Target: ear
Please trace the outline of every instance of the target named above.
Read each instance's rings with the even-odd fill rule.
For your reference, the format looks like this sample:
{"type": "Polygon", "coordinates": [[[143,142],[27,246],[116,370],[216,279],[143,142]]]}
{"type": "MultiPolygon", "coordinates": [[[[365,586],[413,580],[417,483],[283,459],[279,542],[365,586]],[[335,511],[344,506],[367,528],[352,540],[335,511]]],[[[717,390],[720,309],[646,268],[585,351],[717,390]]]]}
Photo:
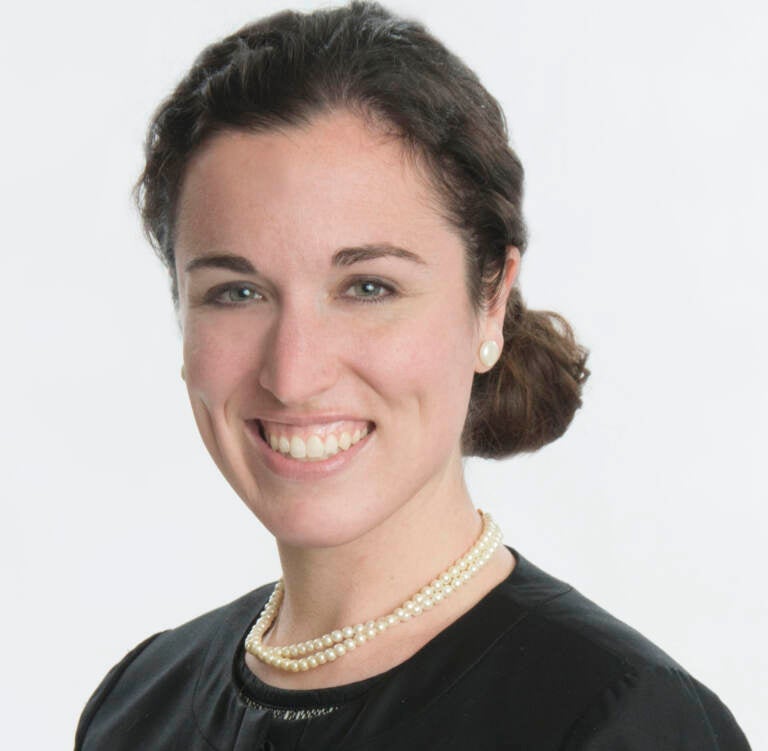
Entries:
{"type": "MultiPolygon", "coordinates": [[[[503,349],[503,326],[508,298],[512,288],[518,276],[521,263],[521,256],[518,247],[509,245],[507,249],[505,265],[500,289],[495,304],[481,316],[479,331],[481,342],[493,341],[498,345],[499,350],[503,349]]],[[[486,365],[481,364],[476,372],[484,372],[489,369],[486,365]]]]}
{"type": "MultiPolygon", "coordinates": [[[[505,266],[501,285],[495,305],[485,313],[485,330],[486,338],[501,337],[508,298],[511,290],[518,276],[521,262],[520,250],[514,246],[508,246],[507,249],[505,266]]],[[[499,345],[501,348],[501,342],[497,341],[499,345]]]]}

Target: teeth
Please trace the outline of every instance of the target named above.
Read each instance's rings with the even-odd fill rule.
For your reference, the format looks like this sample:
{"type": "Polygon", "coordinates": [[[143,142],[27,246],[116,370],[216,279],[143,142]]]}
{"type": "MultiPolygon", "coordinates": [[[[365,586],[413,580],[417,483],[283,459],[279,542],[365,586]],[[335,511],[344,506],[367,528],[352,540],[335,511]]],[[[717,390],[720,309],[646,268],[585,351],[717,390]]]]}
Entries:
{"type": "Polygon", "coordinates": [[[306,446],[306,456],[313,459],[320,458],[324,455],[325,448],[322,440],[317,435],[311,435],[307,441],[306,446]]]}
{"type": "Polygon", "coordinates": [[[293,436],[290,441],[290,455],[294,458],[300,459],[306,457],[306,446],[304,441],[299,436],[293,436]]]}
{"type": "Polygon", "coordinates": [[[350,430],[344,430],[339,435],[320,429],[324,435],[311,434],[304,438],[297,435],[289,436],[273,432],[267,433],[266,428],[263,424],[268,443],[273,450],[301,461],[317,461],[331,457],[341,450],[345,451],[365,437],[369,431],[367,426],[350,430]]]}
{"type": "Polygon", "coordinates": [[[326,437],[324,447],[325,455],[330,456],[335,455],[339,449],[338,445],[338,441],[335,435],[331,434],[326,437]]]}

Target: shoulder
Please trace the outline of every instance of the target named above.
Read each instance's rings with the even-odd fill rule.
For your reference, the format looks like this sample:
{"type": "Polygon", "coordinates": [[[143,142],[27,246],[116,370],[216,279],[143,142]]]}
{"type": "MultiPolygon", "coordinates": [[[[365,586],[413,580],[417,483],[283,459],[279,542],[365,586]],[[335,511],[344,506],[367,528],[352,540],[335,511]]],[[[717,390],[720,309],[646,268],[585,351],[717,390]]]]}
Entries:
{"type": "Polygon", "coordinates": [[[254,590],[231,602],[203,614],[174,628],[159,632],[141,641],[110,669],[89,699],[79,719],[76,735],[75,750],[83,748],[86,736],[91,734],[93,723],[113,727],[144,711],[151,705],[154,711],[173,710],[171,703],[178,705],[191,703],[195,678],[214,644],[220,641],[227,643],[238,637],[255,616],[261,603],[266,600],[273,585],[269,584],[254,590]]]}
{"type": "Polygon", "coordinates": [[[575,587],[542,570],[515,550],[517,564],[511,575],[499,588],[500,601],[505,601],[507,608],[524,613],[524,618],[535,624],[538,633],[550,639],[566,640],[596,661],[607,664],[628,667],[661,666],[680,668],[679,664],[668,654],[641,633],[580,593],[575,587]]]}
{"type": "Polygon", "coordinates": [[[648,666],[641,669],[631,669],[609,683],[589,704],[584,712],[569,729],[562,751],[607,751],[624,747],[629,751],[687,749],[699,751],[749,751],[750,745],[729,709],[713,692],[682,669],[658,666],[648,666]]]}
{"type": "Polygon", "coordinates": [[[552,716],[557,717],[568,751],[625,748],[629,751],[636,749],[749,749],[748,744],[731,713],[716,694],[693,677],[673,658],[652,641],[580,593],[574,587],[550,575],[513,550],[518,561],[516,569],[498,590],[499,605],[517,623],[494,648],[497,658],[531,667],[525,671],[527,684],[540,697],[545,696],[553,698],[552,716]]]}

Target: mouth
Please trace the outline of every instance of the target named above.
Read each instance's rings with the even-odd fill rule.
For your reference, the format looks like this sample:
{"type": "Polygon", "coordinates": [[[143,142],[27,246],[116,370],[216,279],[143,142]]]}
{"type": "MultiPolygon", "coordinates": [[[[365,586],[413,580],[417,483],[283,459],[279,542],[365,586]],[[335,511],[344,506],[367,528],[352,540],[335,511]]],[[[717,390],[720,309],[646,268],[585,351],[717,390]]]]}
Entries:
{"type": "Polygon", "coordinates": [[[343,420],[321,424],[301,426],[257,419],[251,422],[258,435],[271,452],[292,461],[304,463],[326,462],[338,455],[342,455],[364,442],[377,429],[373,421],[343,420]]]}

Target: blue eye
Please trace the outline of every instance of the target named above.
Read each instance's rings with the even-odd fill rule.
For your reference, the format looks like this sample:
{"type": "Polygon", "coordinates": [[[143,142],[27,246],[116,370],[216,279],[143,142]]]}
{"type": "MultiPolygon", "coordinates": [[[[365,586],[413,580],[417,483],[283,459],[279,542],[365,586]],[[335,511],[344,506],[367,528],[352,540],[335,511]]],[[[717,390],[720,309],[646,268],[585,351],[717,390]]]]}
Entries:
{"type": "Polygon", "coordinates": [[[356,290],[358,293],[351,296],[355,297],[365,302],[378,302],[394,294],[394,290],[391,286],[374,279],[362,279],[355,282],[348,287],[348,290],[356,290]]]}
{"type": "Polygon", "coordinates": [[[253,286],[246,284],[229,284],[216,288],[210,293],[209,300],[215,304],[226,305],[238,305],[255,301],[261,300],[262,296],[253,286]]]}

